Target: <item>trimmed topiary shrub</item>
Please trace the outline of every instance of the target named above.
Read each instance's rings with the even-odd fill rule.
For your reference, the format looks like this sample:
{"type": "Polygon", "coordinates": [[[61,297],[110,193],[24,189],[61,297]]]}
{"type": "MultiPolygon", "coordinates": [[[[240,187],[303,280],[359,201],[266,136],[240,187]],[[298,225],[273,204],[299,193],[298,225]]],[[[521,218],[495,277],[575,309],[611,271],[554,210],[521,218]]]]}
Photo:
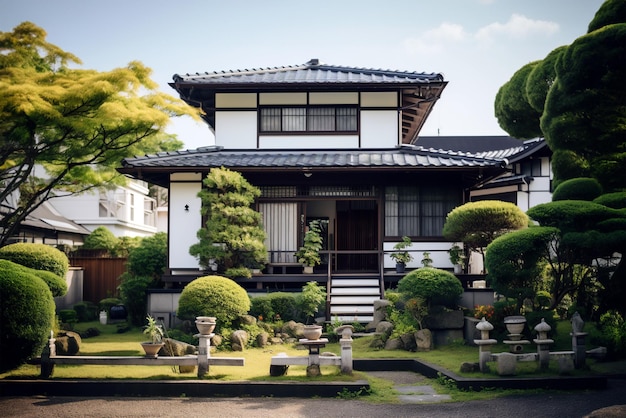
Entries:
{"type": "Polygon", "coordinates": [[[621,192],[617,192],[604,194],[594,199],[593,202],[612,208],[617,209],[621,209],[626,208],[626,190],[621,192]]]}
{"type": "Polygon", "coordinates": [[[217,319],[216,332],[224,328],[230,327],[231,323],[240,316],[248,313],[250,309],[250,299],[245,290],[235,282],[227,278],[215,275],[202,277],[194,280],[185,287],[181,293],[178,307],[177,316],[181,319],[186,319],[193,320],[198,316],[212,316],[217,319]]]}
{"type": "Polygon", "coordinates": [[[0,260],[0,373],[14,369],[29,359],[39,355],[46,344],[55,323],[55,306],[52,294],[46,284],[38,277],[23,270],[16,264],[7,260],[0,260]]]}
{"type": "Polygon", "coordinates": [[[272,307],[271,301],[268,295],[264,295],[260,296],[256,296],[251,298],[251,302],[250,315],[255,317],[261,321],[273,321],[275,314],[272,307]]]}
{"type": "Polygon", "coordinates": [[[426,301],[427,305],[431,307],[435,305],[442,305],[453,309],[457,309],[457,303],[460,296],[463,292],[463,288],[460,282],[455,275],[447,271],[430,267],[424,267],[411,272],[401,279],[398,284],[398,290],[406,299],[421,298],[426,301]]]}
{"type": "Polygon", "coordinates": [[[552,201],[569,200],[580,200],[591,201],[602,195],[602,187],[596,179],[592,178],[581,177],[579,178],[574,178],[566,180],[559,184],[554,191],[552,197],[552,201]]]}
{"type": "Polygon", "coordinates": [[[38,270],[42,270],[51,272],[62,278],[65,278],[69,268],[69,262],[67,256],[59,250],[50,246],[44,244],[30,243],[16,243],[0,248],[0,258],[8,260],[18,264],[38,270]]]}
{"type": "Polygon", "coordinates": [[[64,296],[67,292],[68,289],[66,280],[53,273],[49,271],[39,270],[32,268],[26,267],[18,263],[16,268],[17,268],[26,273],[34,275],[38,277],[44,281],[48,286],[52,293],[53,297],[64,296]]]}
{"type": "Polygon", "coordinates": [[[167,234],[163,232],[159,232],[152,236],[143,238],[138,246],[130,250],[127,263],[128,271],[131,275],[138,276],[146,276],[151,277],[155,284],[159,281],[167,266],[167,234]]]}
{"type": "Polygon", "coordinates": [[[103,226],[100,226],[93,231],[85,238],[84,243],[81,248],[89,250],[106,250],[109,254],[113,254],[118,244],[118,238],[107,228],[103,226]]]}

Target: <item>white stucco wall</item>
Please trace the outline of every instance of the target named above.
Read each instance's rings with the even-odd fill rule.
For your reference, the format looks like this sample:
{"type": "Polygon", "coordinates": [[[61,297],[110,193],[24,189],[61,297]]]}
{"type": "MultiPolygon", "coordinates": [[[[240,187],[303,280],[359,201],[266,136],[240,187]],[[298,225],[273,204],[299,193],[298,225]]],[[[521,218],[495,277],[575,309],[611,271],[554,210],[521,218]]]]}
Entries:
{"type": "Polygon", "coordinates": [[[169,211],[169,266],[171,269],[182,268],[200,268],[196,258],[189,254],[189,247],[197,242],[196,234],[201,226],[201,200],[197,195],[201,188],[201,178],[200,174],[193,174],[173,174],[169,192],[169,200],[170,204],[169,211]],[[184,210],[186,205],[188,205],[188,210],[184,210]]]}
{"type": "Polygon", "coordinates": [[[222,146],[226,149],[253,149],[257,148],[257,111],[228,111],[218,112],[216,114],[215,145],[222,146]]]}
{"type": "Polygon", "coordinates": [[[361,110],[361,124],[360,128],[361,134],[361,148],[392,148],[399,143],[399,118],[397,110],[361,110]]]}

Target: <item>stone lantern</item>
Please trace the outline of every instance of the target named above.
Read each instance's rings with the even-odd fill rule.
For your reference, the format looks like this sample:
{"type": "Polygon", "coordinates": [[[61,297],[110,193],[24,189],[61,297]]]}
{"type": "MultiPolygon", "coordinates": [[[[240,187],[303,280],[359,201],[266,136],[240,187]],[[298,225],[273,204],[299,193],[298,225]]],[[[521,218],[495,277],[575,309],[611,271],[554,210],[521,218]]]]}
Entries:
{"type": "Polygon", "coordinates": [[[491,355],[491,347],[497,343],[496,339],[491,339],[489,333],[495,327],[483,317],[476,327],[481,333],[481,339],[479,340],[474,339],[474,343],[479,346],[479,367],[481,372],[487,372],[488,370],[487,362],[492,360],[491,355]]]}
{"type": "Polygon", "coordinates": [[[537,344],[537,348],[540,365],[540,369],[547,369],[549,365],[550,355],[549,349],[549,345],[554,343],[553,340],[548,338],[548,333],[551,329],[550,325],[545,322],[544,318],[542,318],[540,323],[534,328],[537,333],[537,338],[533,340],[537,344]]]}

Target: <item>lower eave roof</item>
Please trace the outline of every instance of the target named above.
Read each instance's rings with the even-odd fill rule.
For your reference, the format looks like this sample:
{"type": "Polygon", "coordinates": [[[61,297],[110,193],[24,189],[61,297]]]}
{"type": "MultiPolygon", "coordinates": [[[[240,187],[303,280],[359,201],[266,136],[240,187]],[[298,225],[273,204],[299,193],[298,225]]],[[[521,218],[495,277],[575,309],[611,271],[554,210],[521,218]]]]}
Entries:
{"type": "Polygon", "coordinates": [[[315,169],[328,171],[355,170],[415,169],[424,170],[440,170],[463,169],[468,170],[484,168],[502,169],[520,156],[526,156],[546,146],[542,139],[520,142],[518,147],[473,154],[464,152],[429,148],[411,145],[404,145],[389,149],[352,149],[340,150],[336,149],[298,150],[226,150],[220,147],[204,147],[192,150],[168,152],[125,159],[118,171],[154,183],[164,185],[166,181],[164,174],[178,172],[204,171],[214,167],[223,167],[244,172],[258,172],[263,171],[315,169]]]}

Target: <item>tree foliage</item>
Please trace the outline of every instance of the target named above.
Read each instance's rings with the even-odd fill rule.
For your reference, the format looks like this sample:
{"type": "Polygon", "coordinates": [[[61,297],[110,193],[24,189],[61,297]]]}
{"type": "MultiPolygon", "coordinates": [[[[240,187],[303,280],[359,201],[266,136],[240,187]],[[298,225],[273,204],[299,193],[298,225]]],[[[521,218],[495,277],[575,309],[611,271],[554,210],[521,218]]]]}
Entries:
{"type": "Polygon", "coordinates": [[[582,200],[591,201],[599,197],[602,193],[602,187],[596,179],[592,178],[572,178],[561,183],[556,187],[553,193],[552,198],[553,201],[566,200],[582,200]]]}
{"type": "Polygon", "coordinates": [[[535,126],[538,118],[540,129],[538,136],[544,136],[553,154],[554,185],[574,177],[593,177],[599,180],[606,192],[626,188],[626,85],[623,81],[626,77],[626,8],[623,0],[606,0],[590,23],[587,34],[575,39],[571,45],[559,47],[552,51],[541,62],[533,63],[533,70],[523,79],[529,64],[524,66],[501,88],[495,101],[496,113],[500,126],[511,135],[523,137],[515,130],[521,114],[527,119],[523,124],[535,126]],[[526,112],[502,111],[509,102],[518,109],[532,108],[538,113],[526,112]],[[511,88],[513,84],[525,91],[525,95],[515,88],[511,88]]]}
{"type": "Polygon", "coordinates": [[[500,126],[512,136],[523,139],[533,138],[541,136],[541,130],[539,124],[539,119],[541,112],[537,110],[530,105],[526,87],[528,77],[538,64],[538,61],[527,64],[515,73],[510,80],[501,87],[498,92],[495,99],[495,115],[500,126]]]}
{"type": "Polygon", "coordinates": [[[453,209],[447,216],[442,233],[446,239],[458,242],[462,242],[467,250],[478,252],[484,256],[484,250],[495,238],[511,231],[528,227],[528,216],[516,205],[508,202],[485,200],[486,201],[470,202],[453,209]]]}
{"type": "Polygon", "coordinates": [[[110,253],[113,253],[115,249],[118,244],[118,239],[107,227],[101,226],[92,231],[86,238],[85,236],[84,242],[81,248],[85,249],[94,250],[105,250],[110,253]]]}
{"type": "Polygon", "coordinates": [[[525,299],[534,299],[542,284],[541,277],[542,264],[550,257],[551,246],[558,237],[559,229],[552,227],[532,227],[506,234],[497,238],[487,246],[485,261],[490,285],[496,292],[517,301],[517,310],[519,311],[525,299]]]}
{"type": "Polygon", "coordinates": [[[157,85],[150,78],[151,70],[139,62],[131,62],[126,67],[104,72],[75,68],[69,64],[81,64],[77,57],[46,41],[46,31],[32,23],[24,22],[9,32],[0,32],[0,202],[7,204],[9,208],[0,221],[0,245],[6,242],[26,216],[57,191],[77,193],[93,188],[123,184],[125,179],[114,170],[123,158],[153,152],[178,149],[183,144],[163,131],[172,116],[187,114],[197,116],[183,101],[157,91],[157,85]]]}
{"type": "Polygon", "coordinates": [[[167,267],[168,246],[167,245],[167,234],[163,232],[159,232],[152,236],[148,237],[142,238],[138,246],[130,250],[128,257],[127,267],[130,274],[136,276],[152,277],[153,283],[157,283],[167,267]]]}
{"type": "Polygon", "coordinates": [[[264,264],[267,256],[267,251],[264,243],[265,237],[260,213],[254,210],[252,206],[256,198],[260,196],[260,190],[251,184],[239,173],[223,168],[213,168],[203,182],[205,188],[198,194],[202,201],[202,214],[207,217],[205,227],[196,232],[199,242],[191,246],[190,254],[198,257],[200,265],[207,269],[211,267],[212,263],[216,263],[218,272],[230,277],[251,277],[251,268],[255,268],[264,264]]]}

